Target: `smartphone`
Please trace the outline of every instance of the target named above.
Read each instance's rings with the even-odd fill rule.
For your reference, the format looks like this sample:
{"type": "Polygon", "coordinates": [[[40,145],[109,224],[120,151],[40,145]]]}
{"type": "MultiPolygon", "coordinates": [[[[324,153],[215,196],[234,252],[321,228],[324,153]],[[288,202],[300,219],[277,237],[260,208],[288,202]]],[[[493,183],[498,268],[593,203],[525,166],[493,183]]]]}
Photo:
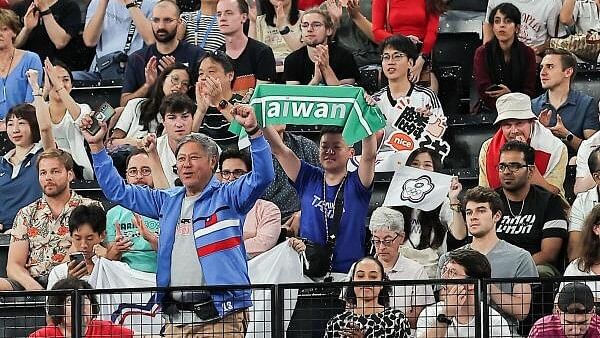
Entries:
{"type": "Polygon", "coordinates": [[[500,86],[496,84],[493,84],[487,88],[486,89],[485,91],[497,91],[502,89],[502,87],[500,87],[500,86]]]}
{"type": "Polygon", "coordinates": [[[96,135],[100,130],[100,122],[107,122],[114,114],[114,110],[112,106],[105,101],[90,117],[92,118],[92,125],[87,129],[92,135],[96,135]]]}
{"type": "Polygon", "coordinates": [[[83,252],[73,252],[75,253],[71,253],[69,257],[70,257],[70,261],[76,261],[76,265],[79,265],[83,260],[84,262],[85,258],[83,252]]]}

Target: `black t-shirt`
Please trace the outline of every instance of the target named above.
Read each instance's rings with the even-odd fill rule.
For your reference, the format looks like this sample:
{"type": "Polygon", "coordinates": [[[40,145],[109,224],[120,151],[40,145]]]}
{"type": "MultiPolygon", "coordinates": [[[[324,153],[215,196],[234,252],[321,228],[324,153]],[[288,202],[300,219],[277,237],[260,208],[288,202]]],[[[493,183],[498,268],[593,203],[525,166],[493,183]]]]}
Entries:
{"type": "MultiPolygon", "coordinates": [[[[255,88],[257,80],[274,82],[276,74],[276,65],[274,55],[272,49],[264,43],[249,38],[246,47],[237,59],[230,58],[234,68],[234,80],[232,84],[232,89],[236,94],[244,95],[251,88],[255,88]]],[[[225,43],[219,49],[225,52],[225,43]]]]}
{"type": "MultiPolygon", "coordinates": [[[[81,16],[79,6],[74,2],[70,0],[60,0],[53,4],[50,8],[53,17],[60,27],[64,29],[66,33],[70,35],[72,39],[76,37],[81,27],[81,16]]],[[[30,33],[26,42],[21,48],[27,50],[37,53],[42,61],[47,57],[53,60],[57,55],[57,49],[50,39],[46,30],[42,17],[40,17],[38,24],[30,33]]],[[[26,0],[14,6],[13,10],[22,20],[26,13],[32,1],[26,0]]]]}
{"type": "MultiPolygon", "coordinates": [[[[211,137],[222,149],[233,148],[237,149],[238,136],[228,131],[230,123],[216,107],[209,107],[206,113],[200,130],[199,131],[211,137]]],[[[228,102],[233,103],[239,102],[244,98],[240,95],[234,94],[228,102]]]]}
{"type": "Polygon", "coordinates": [[[566,217],[560,197],[551,193],[544,189],[534,185],[533,184],[526,198],[523,202],[510,202],[510,208],[509,210],[507,199],[502,189],[500,188],[496,190],[500,195],[504,205],[503,215],[497,226],[497,234],[499,238],[528,251],[532,255],[540,251],[542,239],[552,237],[567,238],[567,224],[566,217]]]}
{"type": "MultiPolygon", "coordinates": [[[[285,60],[284,73],[284,77],[285,81],[298,81],[303,85],[308,84],[314,75],[314,63],[310,58],[308,54],[308,47],[304,46],[288,55],[285,60]]],[[[329,46],[329,63],[335,74],[339,80],[348,79],[352,78],[358,80],[359,78],[358,69],[351,53],[347,50],[332,42],[329,46]]]]}
{"type": "Polygon", "coordinates": [[[191,75],[191,79],[195,78],[198,66],[198,62],[203,56],[205,52],[202,48],[188,43],[184,41],[180,41],[173,53],[169,54],[161,54],[157,49],[155,44],[143,48],[129,55],[125,73],[124,81],[122,89],[122,93],[130,93],[134,92],[142,86],[145,82],[145,66],[152,56],[156,57],[157,61],[164,56],[169,55],[173,56],[177,62],[186,65],[191,75]]]}

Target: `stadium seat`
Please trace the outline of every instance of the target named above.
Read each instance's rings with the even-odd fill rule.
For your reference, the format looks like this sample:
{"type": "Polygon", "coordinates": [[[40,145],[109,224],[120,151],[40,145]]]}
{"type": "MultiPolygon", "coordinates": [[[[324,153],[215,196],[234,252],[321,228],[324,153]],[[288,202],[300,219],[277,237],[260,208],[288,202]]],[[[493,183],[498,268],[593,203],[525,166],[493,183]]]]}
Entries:
{"type": "Polygon", "coordinates": [[[449,10],[472,11],[485,12],[488,4],[488,0],[451,0],[448,2],[449,10]]]}
{"type": "Polygon", "coordinates": [[[77,83],[82,86],[74,87],[71,93],[72,97],[76,102],[87,103],[94,110],[99,107],[102,103],[107,102],[113,107],[117,107],[121,105],[119,103],[122,87],[119,85],[101,83],[100,85],[88,83],[77,83]]]}

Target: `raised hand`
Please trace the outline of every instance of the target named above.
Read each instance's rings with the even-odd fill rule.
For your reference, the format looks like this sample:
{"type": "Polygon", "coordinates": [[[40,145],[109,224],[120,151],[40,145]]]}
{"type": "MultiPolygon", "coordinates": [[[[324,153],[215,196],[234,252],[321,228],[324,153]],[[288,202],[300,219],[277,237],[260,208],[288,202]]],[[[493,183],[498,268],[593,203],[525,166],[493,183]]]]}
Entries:
{"type": "Polygon", "coordinates": [[[246,0],[248,4],[248,9],[249,13],[248,14],[248,18],[250,21],[251,22],[256,22],[257,16],[257,9],[255,0],[246,0]]]}
{"type": "Polygon", "coordinates": [[[56,92],[61,91],[59,90],[64,89],[64,87],[61,82],[58,78],[55,71],[55,68],[48,58],[47,57],[44,61],[44,70],[50,83],[50,88],[56,92]]]}
{"type": "Polygon", "coordinates": [[[338,1],[334,0],[326,0],[326,8],[333,21],[339,23],[340,19],[342,15],[342,6],[338,1]]]}
{"type": "Polygon", "coordinates": [[[452,179],[449,193],[448,195],[451,202],[452,203],[459,203],[458,197],[462,190],[462,184],[459,182],[458,177],[454,176],[452,179]]]}
{"type": "Polygon", "coordinates": [[[276,21],[277,19],[276,26],[281,29],[288,24],[289,24],[288,18],[286,13],[285,12],[284,8],[283,1],[279,0],[277,0],[274,7],[275,7],[276,21]]]}
{"type": "Polygon", "coordinates": [[[244,127],[246,131],[252,130],[258,125],[254,111],[250,105],[240,104],[235,104],[231,112],[234,117],[234,119],[244,127]]]}
{"type": "Polygon", "coordinates": [[[89,128],[93,125],[93,120],[88,114],[81,119],[80,126],[80,130],[81,130],[85,140],[87,141],[91,148],[96,148],[91,151],[99,151],[104,147],[103,142],[105,134],[106,135],[108,128],[105,122],[98,121],[100,124],[100,129],[96,135],[92,135],[89,131],[89,128]]]}
{"type": "Polygon", "coordinates": [[[154,250],[156,250],[158,246],[158,235],[149,229],[148,228],[140,215],[136,213],[134,213],[133,224],[137,227],[138,231],[143,238],[150,243],[154,250]]]}
{"type": "Polygon", "coordinates": [[[33,90],[34,92],[38,92],[40,89],[38,79],[39,74],[37,70],[33,69],[30,69],[26,71],[26,76],[29,84],[33,90]]]}
{"type": "Polygon", "coordinates": [[[158,71],[157,60],[155,56],[152,56],[149,60],[144,70],[145,78],[145,84],[149,87],[151,88],[155,83],[157,79],[158,75],[158,71]]]}
{"type": "Polygon", "coordinates": [[[158,68],[161,72],[165,70],[164,69],[171,65],[175,63],[176,61],[175,57],[174,57],[170,55],[168,55],[161,57],[161,58],[158,62],[158,68]]]}
{"type": "Polygon", "coordinates": [[[538,120],[543,126],[548,128],[550,123],[550,121],[552,114],[552,110],[548,108],[546,108],[541,111],[538,117],[538,120]]]}
{"type": "Polygon", "coordinates": [[[112,260],[120,260],[123,252],[129,251],[133,244],[130,240],[125,237],[123,237],[120,228],[121,227],[119,222],[115,222],[115,241],[111,242],[108,249],[106,254],[106,258],[112,260]]]}
{"type": "Polygon", "coordinates": [[[28,30],[29,31],[33,30],[39,23],[39,11],[34,10],[36,9],[35,4],[32,2],[27,11],[23,19],[24,23],[24,28],[28,30]]]}

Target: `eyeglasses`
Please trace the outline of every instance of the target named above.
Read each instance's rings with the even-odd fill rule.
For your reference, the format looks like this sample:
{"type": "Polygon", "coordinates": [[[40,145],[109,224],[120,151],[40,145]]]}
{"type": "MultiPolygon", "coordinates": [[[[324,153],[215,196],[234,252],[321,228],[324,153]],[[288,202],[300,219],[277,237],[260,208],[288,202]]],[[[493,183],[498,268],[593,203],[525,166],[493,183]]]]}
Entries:
{"type": "Polygon", "coordinates": [[[504,172],[507,168],[511,172],[515,172],[521,169],[522,168],[526,168],[531,166],[529,165],[516,162],[512,162],[508,163],[500,163],[496,166],[500,172],[504,172]]]}
{"type": "Polygon", "coordinates": [[[128,168],[126,172],[129,177],[135,177],[139,174],[141,173],[142,176],[149,176],[151,173],[151,169],[148,167],[143,167],[139,170],[136,168],[128,168]]]}
{"type": "Polygon", "coordinates": [[[403,53],[399,53],[389,54],[385,53],[387,54],[383,54],[381,57],[382,62],[391,62],[389,61],[399,62],[403,57],[407,57],[407,54],[403,53]]]}
{"type": "Polygon", "coordinates": [[[391,239],[378,240],[380,239],[372,239],[371,241],[374,247],[379,247],[382,243],[385,247],[389,247],[399,236],[399,234],[395,234],[397,235],[393,238],[391,239]]]}
{"type": "Polygon", "coordinates": [[[324,23],[320,22],[310,22],[312,23],[306,22],[304,22],[300,24],[300,27],[303,29],[308,29],[309,27],[313,29],[314,30],[318,29],[324,26],[324,23]]]}
{"type": "Polygon", "coordinates": [[[168,75],[168,76],[170,79],[172,85],[175,86],[180,85],[180,86],[185,88],[189,88],[189,82],[184,80],[180,80],[176,75],[168,75]]]}
{"type": "Polygon", "coordinates": [[[221,176],[224,178],[228,178],[232,176],[237,179],[248,172],[242,169],[236,169],[232,171],[226,170],[222,170],[221,172],[221,176]]]}
{"type": "Polygon", "coordinates": [[[468,275],[459,273],[454,268],[450,267],[450,268],[446,265],[442,268],[441,273],[440,277],[441,276],[444,279],[455,279],[455,277],[461,277],[465,278],[469,277],[468,275]]]}

